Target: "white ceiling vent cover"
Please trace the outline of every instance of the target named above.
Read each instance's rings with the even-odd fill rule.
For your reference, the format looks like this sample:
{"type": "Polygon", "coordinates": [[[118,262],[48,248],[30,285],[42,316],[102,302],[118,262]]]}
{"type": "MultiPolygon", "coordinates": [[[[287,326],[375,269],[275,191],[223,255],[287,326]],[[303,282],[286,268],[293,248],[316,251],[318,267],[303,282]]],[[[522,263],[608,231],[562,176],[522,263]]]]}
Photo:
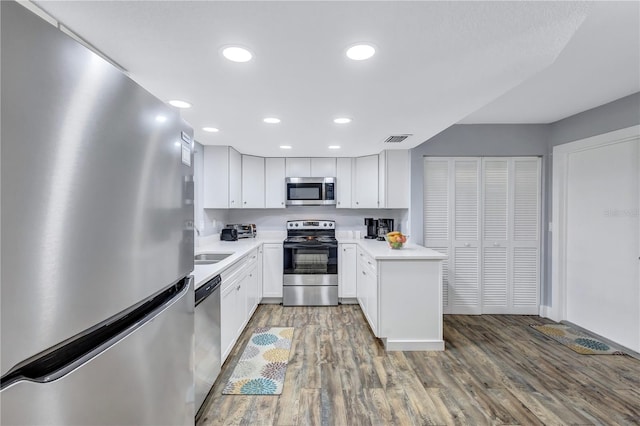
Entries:
{"type": "Polygon", "coordinates": [[[390,136],[384,140],[384,143],[398,143],[403,141],[409,137],[413,135],[411,134],[403,134],[399,135],[394,135],[390,136]]]}

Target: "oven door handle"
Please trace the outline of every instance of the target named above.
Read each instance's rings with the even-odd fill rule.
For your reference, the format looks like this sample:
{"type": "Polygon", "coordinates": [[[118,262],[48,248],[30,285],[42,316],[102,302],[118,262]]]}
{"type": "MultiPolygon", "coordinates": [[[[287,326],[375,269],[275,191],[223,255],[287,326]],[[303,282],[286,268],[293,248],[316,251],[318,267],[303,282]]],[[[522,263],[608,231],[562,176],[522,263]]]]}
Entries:
{"type": "Polygon", "coordinates": [[[289,243],[285,243],[283,246],[284,249],[320,249],[337,248],[338,246],[337,244],[329,243],[324,243],[315,245],[303,244],[289,243]]]}

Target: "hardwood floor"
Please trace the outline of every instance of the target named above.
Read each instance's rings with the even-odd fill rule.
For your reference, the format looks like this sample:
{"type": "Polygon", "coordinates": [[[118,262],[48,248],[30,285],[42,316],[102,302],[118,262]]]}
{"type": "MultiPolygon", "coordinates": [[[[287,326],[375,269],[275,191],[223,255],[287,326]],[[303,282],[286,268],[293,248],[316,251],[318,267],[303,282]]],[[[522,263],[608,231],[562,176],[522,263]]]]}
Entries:
{"type": "Polygon", "coordinates": [[[535,316],[445,316],[444,333],[447,349],[443,352],[385,352],[380,341],[374,338],[358,305],[342,305],[335,307],[284,307],[277,305],[260,305],[227,361],[197,420],[197,425],[345,425],[512,424],[533,425],[604,424],[619,425],[640,424],[640,361],[627,356],[579,355],[527,326],[551,321],[535,316]],[[234,396],[220,394],[255,327],[261,326],[296,326],[283,393],[279,396],[234,396]]]}

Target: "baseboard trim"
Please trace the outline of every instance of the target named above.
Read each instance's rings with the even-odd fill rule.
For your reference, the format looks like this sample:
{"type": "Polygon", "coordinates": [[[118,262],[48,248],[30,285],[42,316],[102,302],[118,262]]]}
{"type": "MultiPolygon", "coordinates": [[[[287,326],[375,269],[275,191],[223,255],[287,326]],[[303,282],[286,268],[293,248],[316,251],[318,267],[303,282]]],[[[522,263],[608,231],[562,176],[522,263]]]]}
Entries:
{"type": "Polygon", "coordinates": [[[539,308],[539,316],[542,317],[546,318],[550,318],[551,307],[544,305],[540,305],[539,308]]]}
{"type": "Polygon", "coordinates": [[[444,340],[426,340],[422,341],[412,340],[391,340],[386,338],[382,338],[386,351],[445,351],[445,344],[444,340]]]}

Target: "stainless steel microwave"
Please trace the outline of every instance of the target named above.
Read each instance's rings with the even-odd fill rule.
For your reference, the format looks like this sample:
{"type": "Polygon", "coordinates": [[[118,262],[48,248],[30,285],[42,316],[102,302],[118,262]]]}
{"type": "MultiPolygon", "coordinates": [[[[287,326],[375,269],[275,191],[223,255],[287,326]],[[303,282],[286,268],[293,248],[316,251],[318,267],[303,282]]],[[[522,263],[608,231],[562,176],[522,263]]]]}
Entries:
{"type": "Polygon", "coordinates": [[[285,178],[286,190],[286,205],[336,205],[335,188],[336,179],[332,177],[318,178],[307,177],[297,178],[285,178]]]}

